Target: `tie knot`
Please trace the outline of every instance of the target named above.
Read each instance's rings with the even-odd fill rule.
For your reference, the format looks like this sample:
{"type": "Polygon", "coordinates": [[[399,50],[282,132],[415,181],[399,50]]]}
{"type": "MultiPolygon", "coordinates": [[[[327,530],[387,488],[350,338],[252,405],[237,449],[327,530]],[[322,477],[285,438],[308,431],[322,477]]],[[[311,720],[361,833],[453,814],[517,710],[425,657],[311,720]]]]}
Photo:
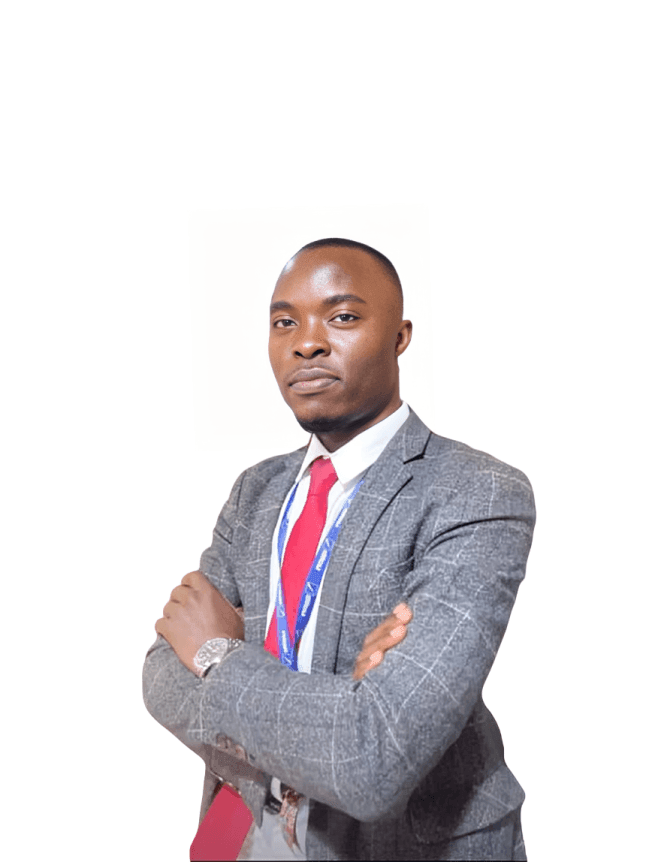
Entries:
{"type": "Polygon", "coordinates": [[[313,462],[310,469],[310,484],[308,494],[310,496],[316,495],[326,497],[337,480],[337,475],[331,460],[320,457],[313,462]]]}

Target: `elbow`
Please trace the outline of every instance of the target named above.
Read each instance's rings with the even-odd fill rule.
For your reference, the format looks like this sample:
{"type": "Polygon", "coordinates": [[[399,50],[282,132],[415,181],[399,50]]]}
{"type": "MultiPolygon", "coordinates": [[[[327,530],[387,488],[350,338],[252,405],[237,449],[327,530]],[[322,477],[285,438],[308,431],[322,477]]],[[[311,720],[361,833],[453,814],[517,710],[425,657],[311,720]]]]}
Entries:
{"type": "Polygon", "coordinates": [[[175,670],[170,648],[165,650],[166,642],[161,639],[154,644],[147,653],[143,667],[142,678],[142,684],[143,700],[146,708],[155,720],[165,727],[170,728],[175,710],[174,685],[173,675],[175,670]]]}
{"type": "Polygon", "coordinates": [[[142,681],[143,698],[146,709],[158,723],[199,756],[204,758],[204,730],[198,716],[201,706],[201,680],[183,666],[166,642],[162,644],[157,643],[149,650],[144,663],[142,681]]]}
{"type": "Polygon", "coordinates": [[[353,810],[347,808],[346,813],[357,820],[366,823],[372,823],[383,819],[387,817],[395,818],[403,813],[405,806],[397,807],[396,804],[387,806],[374,804],[374,801],[369,801],[354,808],[353,810]]]}
{"type": "Polygon", "coordinates": [[[157,663],[152,659],[151,653],[148,653],[143,667],[142,678],[142,685],[143,701],[148,712],[160,723],[164,724],[163,707],[163,702],[161,697],[162,687],[156,684],[160,673],[160,668],[155,667],[157,663]]]}

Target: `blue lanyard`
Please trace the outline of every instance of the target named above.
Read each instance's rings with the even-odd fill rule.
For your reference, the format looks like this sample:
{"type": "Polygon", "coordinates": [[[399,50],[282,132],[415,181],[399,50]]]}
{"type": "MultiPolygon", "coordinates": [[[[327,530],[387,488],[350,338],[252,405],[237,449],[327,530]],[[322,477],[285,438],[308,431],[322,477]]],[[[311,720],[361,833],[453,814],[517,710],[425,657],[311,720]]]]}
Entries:
{"type": "Polygon", "coordinates": [[[276,610],[278,649],[281,662],[292,670],[298,670],[298,645],[310,618],[324,573],[328,565],[332,550],[340,530],[345,514],[365,479],[361,478],[345,502],[336,519],[317,551],[306,580],[299,604],[295,629],[295,636],[293,642],[289,632],[281,574],[283,551],[289,523],[289,512],[297,491],[298,483],[294,487],[283,516],[279,530],[278,541],[279,575],[276,594],[276,610]]]}

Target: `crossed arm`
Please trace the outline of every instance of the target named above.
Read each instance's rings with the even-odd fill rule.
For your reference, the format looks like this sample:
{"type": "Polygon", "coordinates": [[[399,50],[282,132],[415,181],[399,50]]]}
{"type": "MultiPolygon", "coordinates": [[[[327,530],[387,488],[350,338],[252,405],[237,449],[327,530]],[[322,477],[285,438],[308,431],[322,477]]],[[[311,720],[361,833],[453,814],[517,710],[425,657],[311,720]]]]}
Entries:
{"type": "MultiPolygon", "coordinates": [[[[402,576],[403,594],[413,613],[408,636],[385,654],[381,663],[369,671],[370,652],[355,664],[356,678],[349,674],[298,674],[288,670],[259,646],[246,642],[202,681],[188,671],[163,640],[150,651],[146,664],[145,702],[156,719],[198,753],[221,733],[241,743],[255,758],[255,765],[309,796],[362,820],[373,820],[401,807],[421,780],[438,763],[463,730],[477,702],[504,632],[529,553],[534,521],[534,509],[529,486],[508,476],[492,476],[491,504],[479,514],[469,507],[467,521],[430,526],[429,539],[420,551],[412,570],[402,576]]],[[[361,653],[375,646],[373,636],[361,653]]]]}
{"type": "MultiPolygon", "coordinates": [[[[180,662],[191,672],[196,673],[193,659],[200,647],[211,638],[229,638],[244,640],[244,624],[241,609],[235,608],[199,570],[186,575],[173,591],[163,611],[163,617],[156,621],[155,629],[171,646],[180,662]]],[[[405,603],[400,603],[379,626],[367,634],[357,658],[353,674],[353,680],[361,680],[367,672],[380,664],[386,651],[401,642],[407,633],[407,627],[413,615],[405,603]]]]}

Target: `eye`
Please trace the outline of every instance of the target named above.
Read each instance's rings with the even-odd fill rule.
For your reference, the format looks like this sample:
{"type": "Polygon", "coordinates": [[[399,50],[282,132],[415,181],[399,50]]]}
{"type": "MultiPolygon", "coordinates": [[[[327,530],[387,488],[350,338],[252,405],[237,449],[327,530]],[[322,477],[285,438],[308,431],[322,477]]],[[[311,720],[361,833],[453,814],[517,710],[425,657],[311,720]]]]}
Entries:
{"type": "Polygon", "coordinates": [[[287,319],[281,319],[274,321],[273,326],[275,328],[287,328],[288,326],[295,325],[294,321],[286,318],[287,319]]]}
{"type": "Polygon", "coordinates": [[[345,323],[351,322],[359,319],[357,316],[350,313],[341,313],[337,315],[332,319],[345,323]]]}

